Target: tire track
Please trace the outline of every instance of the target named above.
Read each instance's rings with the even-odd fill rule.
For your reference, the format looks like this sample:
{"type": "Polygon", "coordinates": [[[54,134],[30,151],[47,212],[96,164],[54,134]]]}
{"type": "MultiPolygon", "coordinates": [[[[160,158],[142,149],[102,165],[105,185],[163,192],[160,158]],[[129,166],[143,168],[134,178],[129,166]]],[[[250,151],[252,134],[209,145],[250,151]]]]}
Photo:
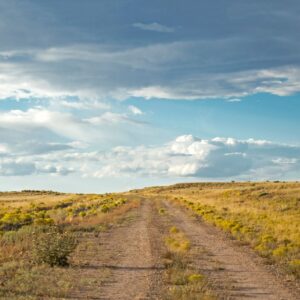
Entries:
{"type": "Polygon", "coordinates": [[[173,219],[173,223],[185,232],[190,239],[193,247],[197,249],[198,254],[194,258],[194,262],[203,273],[207,275],[220,299],[238,299],[277,300],[283,299],[287,300],[298,299],[295,291],[293,292],[282,283],[279,279],[269,272],[265,266],[259,260],[254,253],[250,253],[232,241],[225,237],[225,235],[217,229],[207,224],[195,220],[180,208],[176,207],[168,201],[163,201],[173,219]]]}
{"type": "Polygon", "coordinates": [[[154,223],[153,208],[150,201],[147,200],[142,202],[137,220],[128,227],[124,227],[114,232],[106,246],[104,251],[114,253],[115,260],[111,259],[110,265],[104,265],[112,270],[112,280],[104,284],[101,299],[159,299],[160,290],[161,288],[159,279],[161,275],[162,269],[159,265],[159,257],[156,257],[155,245],[161,241],[155,241],[160,238],[155,233],[157,224],[154,223]]]}

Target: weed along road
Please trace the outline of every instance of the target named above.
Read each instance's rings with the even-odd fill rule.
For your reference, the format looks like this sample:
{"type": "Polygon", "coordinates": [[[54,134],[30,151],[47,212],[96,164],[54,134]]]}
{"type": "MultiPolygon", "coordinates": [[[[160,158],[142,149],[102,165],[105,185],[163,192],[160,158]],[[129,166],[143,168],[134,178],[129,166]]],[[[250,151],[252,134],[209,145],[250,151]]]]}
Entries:
{"type": "Polygon", "coordinates": [[[198,220],[188,211],[166,200],[157,197],[147,198],[142,197],[139,207],[132,211],[117,225],[99,235],[99,251],[88,255],[83,276],[91,282],[95,282],[106,273],[106,277],[101,282],[98,289],[82,287],[72,297],[80,299],[84,298],[95,299],[275,299],[297,299],[297,292],[288,287],[267,268],[259,257],[247,248],[230,239],[217,229],[198,220]]]}

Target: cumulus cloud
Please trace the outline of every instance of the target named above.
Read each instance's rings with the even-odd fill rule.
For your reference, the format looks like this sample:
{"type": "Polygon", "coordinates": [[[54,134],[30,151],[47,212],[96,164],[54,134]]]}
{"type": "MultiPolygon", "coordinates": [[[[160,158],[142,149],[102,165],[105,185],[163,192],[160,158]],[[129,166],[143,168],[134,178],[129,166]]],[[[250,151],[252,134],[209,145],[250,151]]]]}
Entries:
{"type": "MultiPolygon", "coordinates": [[[[300,155],[300,148],[287,145],[281,145],[265,141],[253,140],[220,139],[204,140],[189,135],[179,137],[175,140],[161,147],[155,148],[144,148],[128,149],[128,151],[119,151],[115,162],[112,158],[110,167],[105,166],[102,173],[106,174],[110,170],[114,170],[113,173],[119,172],[128,173],[138,173],[150,175],[159,174],[163,176],[191,177],[206,178],[206,179],[213,178],[225,179],[251,176],[251,178],[255,178],[255,173],[262,170],[266,177],[271,176],[275,177],[283,170],[282,165],[285,161],[284,172],[295,171],[297,168],[300,155]],[[279,173],[272,173],[276,169],[279,173]]],[[[102,171],[98,171],[96,175],[100,176],[102,171]]]]}
{"type": "Polygon", "coordinates": [[[163,25],[156,22],[152,22],[154,23],[134,23],[133,26],[140,29],[149,31],[153,31],[165,33],[170,33],[174,32],[174,28],[163,25]]]}
{"type": "Polygon", "coordinates": [[[150,147],[140,146],[135,148],[131,147],[117,147],[109,152],[100,152],[70,153],[65,155],[64,159],[70,162],[75,159],[86,162],[85,172],[85,176],[104,177],[133,176],[141,176],[180,177],[185,177],[207,179],[254,179],[277,178],[288,175],[293,172],[296,172],[299,167],[300,147],[289,145],[273,143],[269,141],[249,139],[247,140],[239,140],[231,138],[216,138],[209,140],[200,139],[190,135],[183,135],[162,146],[156,147],[150,147]]]}
{"type": "Polygon", "coordinates": [[[141,115],[143,114],[142,110],[135,106],[132,105],[131,104],[128,108],[130,112],[134,115],[141,115]]]}
{"type": "Polygon", "coordinates": [[[147,178],[151,177],[164,178],[186,178],[206,180],[236,180],[283,179],[299,175],[300,159],[300,147],[291,145],[274,143],[270,141],[250,139],[246,140],[240,140],[232,138],[225,138],[201,139],[190,135],[178,136],[175,140],[160,146],[145,146],[131,147],[119,146],[107,151],[88,151],[88,149],[79,147],[49,152],[41,152],[18,155],[5,156],[0,159],[0,176],[9,176],[39,174],[66,175],[76,172],[79,176],[101,178],[140,177],[147,178]]]}
{"type": "Polygon", "coordinates": [[[36,168],[37,173],[42,174],[48,174],[64,176],[68,175],[75,172],[73,168],[69,168],[59,165],[55,165],[47,164],[47,165],[39,167],[36,168]]]}
{"type": "Polygon", "coordinates": [[[57,161],[53,161],[41,160],[37,155],[29,156],[17,156],[11,155],[10,157],[2,158],[0,156],[0,176],[27,176],[35,174],[45,174],[65,176],[69,174],[74,172],[74,168],[63,166],[57,161]]]}

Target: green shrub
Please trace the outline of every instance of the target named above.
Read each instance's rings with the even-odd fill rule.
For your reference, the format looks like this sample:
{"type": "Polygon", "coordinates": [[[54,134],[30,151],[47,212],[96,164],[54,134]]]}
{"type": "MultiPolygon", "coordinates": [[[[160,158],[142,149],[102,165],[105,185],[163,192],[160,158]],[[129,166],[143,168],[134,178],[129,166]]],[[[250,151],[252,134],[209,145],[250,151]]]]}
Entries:
{"type": "Polygon", "coordinates": [[[0,223],[0,228],[5,231],[6,230],[16,230],[20,228],[25,225],[28,225],[32,223],[32,217],[31,215],[27,213],[23,213],[17,210],[18,211],[7,213],[1,218],[0,223]]]}
{"type": "Polygon", "coordinates": [[[160,208],[159,210],[159,214],[162,215],[164,215],[166,212],[164,208],[160,208]]]}
{"type": "Polygon", "coordinates": [[[295,259],[289,262],[289,268],[292,273],[298,278],[300,278],[300,259],[295,259]]]}
{"type": "Polygon", "coordinates": [[[51,218],[38,218],[34,220],[34,224],[39,226],[43,225],[45,226],[52,225],[54,224],[54,220],[51,218]]]}
{"type": "Polygon", "coordinates": [[[188,281],[193,283],[197,282],[202,281],[205,279],[204,275],[200,274],[196,273],[198,274],[192,274],[188,276],[188,281]]]}
{"type": "Polygon", "coordinates": [[[101,212],[106,213],[109,211],[109,207],[107,205],[103,205],[101,208],[101,212]]]}
{"type": "Polygon", "coordinates": [[[172,226],[169,231],[171,234],[178,233],[179,231],[177,227],[173,226],[172,226]]]}
{"type": "Polygon", "coordinates": [[[78,242],[74,234],[69,232],[64,232],[53,226],[54,227],[50,227],[48,231],[44,233],[36,235],[34,239],[34,244],[33,251],[34,261],[39,264],[47,264],[51,266],[65,266],[69,265],[68,260],[69,256],[75,249],[78,243],[78,242]]]}

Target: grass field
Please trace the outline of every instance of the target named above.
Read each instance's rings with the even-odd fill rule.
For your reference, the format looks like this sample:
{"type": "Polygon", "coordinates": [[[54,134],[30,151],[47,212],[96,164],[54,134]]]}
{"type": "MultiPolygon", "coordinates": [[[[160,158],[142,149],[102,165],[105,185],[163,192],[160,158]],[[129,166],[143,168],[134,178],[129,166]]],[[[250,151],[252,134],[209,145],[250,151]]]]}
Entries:
{"type": "Polygon", "coordinates": [[[300,268],[300,183],[265,182],[259,183],[190,183],[161,187],[153,187],[117,194],[66,194],[48,191],[0,192],[0,299],[102,298],[113,299],[133,299],[136,295],[151,296],[161,299],[247,299],[260,296],[260,290],[277,298],[292,299],[293,288],[289,287],[287,292],[281,280],[299,288],[300,268]],[[255,255],[264,261],[252,261],[255,255]],[[267,286],[271,279],[272,287],[267,286]],[[249,282],[250,288],[243,284],[249,282]],[[280,280],[276,279],[280,273],[280,280]]]}
{"type": "MultiPolygon", "coordinates": [[[[39,297],[65,297],[78,281],[78,274],[76,268],[65,268],[69,263],[69,256],[77,249],[87,246],[85,240],[91,233],[95,234],[105,229],[128,210],[137,205],[136,201],[131,201],[120,195],[115,194],[95,195],[62,194],[54,192],[42,191],[26,191],[20,192],[0,193],[0,297],[27,299],[39,297]]],[[[72,256],[72,264],[76,266],[76,261],[83,258],[72,256]]]]}
{"type": "Polygon", "coordinates": [[[276,264],[288,274],[292,274],[296,277],[300,278],[300,183],[264,182],[266,183],[211,183],[179,184],[164,188],[160,187],[145,189],[146,193],[162,195],[192,210],[204,220],[209,223],[227,232],[236,239],[248,244],[258,253],[262,256],[268,259],[270,263],[276,264]]]}

